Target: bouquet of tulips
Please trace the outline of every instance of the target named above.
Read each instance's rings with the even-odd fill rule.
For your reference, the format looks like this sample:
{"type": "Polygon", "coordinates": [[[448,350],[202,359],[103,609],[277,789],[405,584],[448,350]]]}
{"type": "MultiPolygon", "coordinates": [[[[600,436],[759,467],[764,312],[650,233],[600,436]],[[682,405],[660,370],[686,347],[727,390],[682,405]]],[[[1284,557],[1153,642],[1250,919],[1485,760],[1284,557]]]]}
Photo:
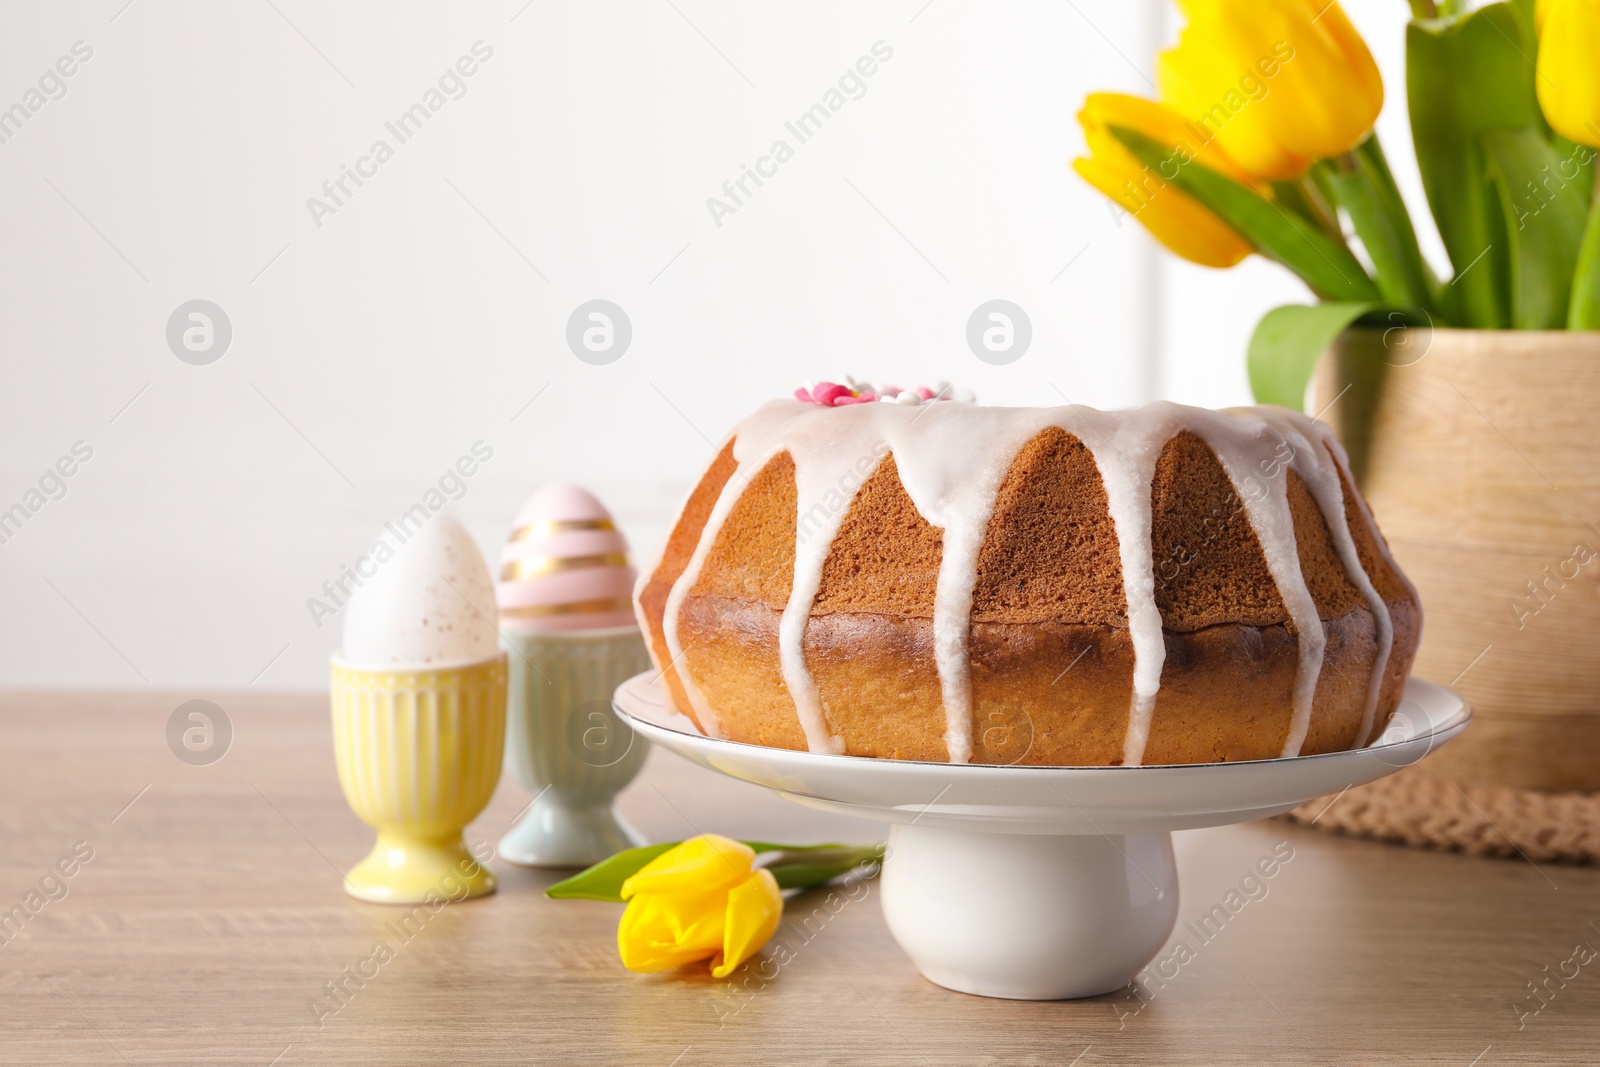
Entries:
{"type": "Polygon", "coordinates": [[[1230,267],[1254,252],[1274,260],[1300,276],[1320,303],[1273,309],[1257,325],[1247,357],[1256,400],[1300,408],[1317,357],[1342,330],[1360,320],[1489,329],[1600,330],[1600,199],[1594,196],[1596,146],[1600,146],[1600,0],[1504,0],[1471,10],[1465,1],[1412,0],[1407,37],[1407,94],[1413,143],[1429,207],[1451,264],[1451,276],[1440,279],[1419,252],[1416,230],[1372,126],[1383,104],[1384,88],[1371,54],[1338,5],[1322,0],[1177,0],[1187,22],[1176,45],[1157,59],[1158,101],[1112,93],[1090,94],[1080,115],[1090,154],[1074,162],[1079,174],[1140,221],[1169,250],[1200,265],[1230,267]]]}

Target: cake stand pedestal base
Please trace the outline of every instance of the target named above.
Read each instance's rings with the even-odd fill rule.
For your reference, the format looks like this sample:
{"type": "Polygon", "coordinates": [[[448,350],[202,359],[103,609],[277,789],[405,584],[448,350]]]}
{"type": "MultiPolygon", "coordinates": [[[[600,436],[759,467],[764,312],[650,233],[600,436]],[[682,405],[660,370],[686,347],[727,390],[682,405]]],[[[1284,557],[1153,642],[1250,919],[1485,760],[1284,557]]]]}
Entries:
{"type": "Polygon", "coordinates": [[[890,823],[889,845],[882,872],[882,905],[888,928],[925,977],[942,986],[966,993],[1010,999],[1066,999],[1106,994],[1126,985],[1157,954],[1174,928],[1180,900],[1170,831],[1231,824],[1281,814],[1313,798],[1330,796],[1412,765],[1467,727],[1471,710],[1454,692],[1418,679],[1409,679],[1399,708],[1378,739],[1365,749],[1222,764],[1096,767],[952,765],[791,751],[710,738],[665,703],[664,691],[647,672],[618,687],[614,705],[633,728],[652,741],[712,771],[771,789],[793,802],[828,813],[890,823]]]}
{"type": "Polygon", "coordinates": [[[892,824],[881,883],[883,915],[892,934],[926,978],[951,990],[999,998],[1039,1000],[1089,997],[1126,986],[1161,948],[1176,923],[1179,885],[1169,833],[1090,835],[987,832],[892,824]]]}

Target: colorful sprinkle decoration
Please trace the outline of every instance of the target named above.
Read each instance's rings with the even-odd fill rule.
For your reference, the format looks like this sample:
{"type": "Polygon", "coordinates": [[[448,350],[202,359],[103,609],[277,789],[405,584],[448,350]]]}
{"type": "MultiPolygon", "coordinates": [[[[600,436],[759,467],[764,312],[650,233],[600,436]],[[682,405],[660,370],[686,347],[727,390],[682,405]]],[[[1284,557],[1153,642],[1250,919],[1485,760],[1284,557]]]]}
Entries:
{"type": "Polygon", "coordinates": [[[889,384],[875,384],[856,380],[847,376],[844,384],[827,381],[819,381],[795,390],[794,395],[797,400],[828,407],[877,402],[914,405],[943,400],[972,400],[971,395],[963,391],[954,391],[948,382],[940,381],[935,388],[920,386],[913,389],[905,389],[889,384]]]}

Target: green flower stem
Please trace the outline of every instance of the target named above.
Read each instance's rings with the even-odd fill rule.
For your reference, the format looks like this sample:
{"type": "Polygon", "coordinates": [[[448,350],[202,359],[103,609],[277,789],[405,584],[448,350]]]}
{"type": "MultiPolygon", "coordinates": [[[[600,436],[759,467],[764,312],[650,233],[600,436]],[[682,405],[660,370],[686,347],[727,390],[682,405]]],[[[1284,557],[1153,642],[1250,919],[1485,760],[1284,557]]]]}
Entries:
{"type": "Polygon", "coordinates": [[[1369,177],[1395,225],[1408,245],[1414,259],[1421,265],[1421,271],[1427,274],[1428,270],[1421,256],[1410,214],[1393,176],[1377,133],[1373,131],[1354,151],[1365,175],[1369,177]]]}
{"type": "Polygon", "coordinates": [[[1592,200],[1573,278],[1567,324],[1569,330],[1600,330],[1600,189],[1592,200]]]}
{"type": "Polygon", "coordinates": [[[1295,180],[1272,183],[1274,194],[1279,203],[1298,212],[1319,225],[1328,236],[1342,243],[1344,238],[1335,212],[1329,205],[1326,199],[1307,175],[1295,180]]]}
{"type": "Polygon", "coordinates": [[[1388,217],[1393,220],[1402,241],[1405,257],[1431,297],[1431,303],[1426,307],[1431,312],[1440,305],[1439,294],[1444,285],[1422,254],[1411,214],[1395,180],[1377,133],[1374,131],[1356,150],[1357,157],[1374,182],[1388,210],[1388,217]]]}
{"type": "Polygon", "coordinates": [[[1321,161],[1315,165],[1327,189],[1346,212],[1373,265],[1375,282],[1383,300],[1396,306],[1416,308],[1434,314],[1433,288],[1428,270],[1421,256],[1415,233],[1374,137],[1360,148],[1339,158],[1321,161]]]}
{"type": "MultiPolygon", "coordinates": [[[[882,842],[869,845],[824,844],[807,846],[745,841],[757,855],[755,866],[770,868],[781,889],[810,888],[824,884],[865,864],[881,864],[888,846],[882,842]]],[[[624,850],[565,880],[555,883],[546,890],[546,896],[555,899],[586,899],[622,903],[621,888],[625,881],[649,863],[681,842],[668,842],[624,850]]]]}
{"type": "Polygon", "coordinates": [[[881,842],[870,846],[840,846],[821,848],[780,849],[761,853],[757,866],[764,867],[772,872],[780,888],[808,888],[824,884],[865,864],[880,864],[885,857],[887,845],[881,842]]]}
{"type": "Polygon", "coordinates": [[[1438,10],[1434,0],[1410,0],[1410,7],[1414,19],[1430,19],[1438,17],[1438,10]]]}

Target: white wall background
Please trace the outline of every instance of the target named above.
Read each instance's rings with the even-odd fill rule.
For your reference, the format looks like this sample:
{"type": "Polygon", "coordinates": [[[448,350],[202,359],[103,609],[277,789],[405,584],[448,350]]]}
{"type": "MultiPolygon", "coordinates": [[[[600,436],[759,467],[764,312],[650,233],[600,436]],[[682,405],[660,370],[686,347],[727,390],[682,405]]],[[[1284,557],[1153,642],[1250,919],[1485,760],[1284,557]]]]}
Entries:
{"type": "MultiPolygon", "coordinates": [[[[951,378],[989,402],[1130,405],[1160,396],[1209,405],[1246,402],[1243,344],[1261,309],[1304,297],[1298,284],[1263,262],[1224,275],[1172,262],[1067,169],[1082,144],[1072,115],[1091,88],[1147,92],[1153,54],[1175,25],[1159,0],[738,4],[721,0],[515,0],[443,4],[274,0],[105,0],[96,3],[5,5],[0,43],[0,109],[18,101],[79,40],[94,54],[0,149],[0,510],[18,501],[79,440],[94,454],[0,551],[0,685],[24,687],[320,688],[339,627],[314,625],[305,602],[480,439],[495,450],[454,507],[492,558],[521,500],[543,480],[586,483],[611,504],[640,555],[649,555],[712,445],[742,413],[806,380],[849,372],[912,383],[951,378]],[[705,204],[880,40],[894,52],[853,99],[720,229],[705,204]],[[319,227],[305,202],[359,157],[478,40],[494,51],[453,99],[319,227]],[[1022,305],[1033,322],[1033,347],[1013,365],[988,366],[966,348],[965,321],[978,304],[998,296],[1022,305]],[[568,315],[593,297],[616,301],[632,319],[632,347],[608,367],[583,364],[564,344],[568,315]],[[164,338],[173,309],[198,297],[221,305],[233,325],[230,349],[210,366],[181,363],[164,338]]],[[[1383,127],[1396,163],[1405,156],[1400,3],[1347,3],[1384,65],[1392,96],[1383,127]]]]}

